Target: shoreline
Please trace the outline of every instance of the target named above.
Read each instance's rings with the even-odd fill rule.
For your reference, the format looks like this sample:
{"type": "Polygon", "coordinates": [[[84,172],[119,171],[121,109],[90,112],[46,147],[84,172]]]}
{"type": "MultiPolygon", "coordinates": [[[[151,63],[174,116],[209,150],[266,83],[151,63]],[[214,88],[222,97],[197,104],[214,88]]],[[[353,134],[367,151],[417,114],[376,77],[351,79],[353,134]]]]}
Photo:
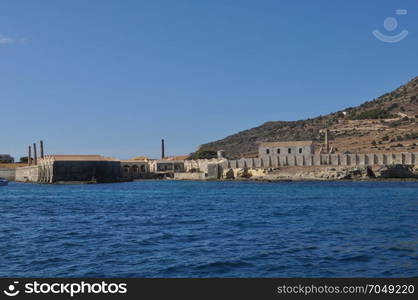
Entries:
{"type": "Polygon", "coordinates": [[[246,179],[219,179],[215,180],[209,179],[210,180],[176,179],[168,179],[152,180],[142,179],[138,180],[134,180],[134,182],[139,181],[183,181],[206,182],[418,182],[418,178],[380,178],[358,179],[262,179],[258,178],[250,179],[246,179]]]}
{"type": "Polygon", "coordinates": [[[247,182],[418,182],[418,178],[365,178],[343,179],[329,179],[299,178],[295,178],[291,179],[285,178],[270,179],[266,178],[249,178],[227,179],[209,179],[205,180],[187,179],[179,179],[168,178],[164,179],[137,179],[129,181],[109,182],[100,182],[78,181],[66,182],[44,183],[31,182],[11,181],[8,183],[34,184],[32,185],[92,185],[113,184],[135,182],[160,182],[164,181],[179,182],[247,182]]]}
{"type": "MultiPolygon", "coordinates": [[[[217,172],[208,173],[202,172],[181,172],[167,173],[162,176],[153,176],[135,179],[123,178],[113,181],[100,181],[96,180],[80,181],[59,181],[51,183],[47,183],[37,182],[41,184],[70,185],[113,183],[118,183],[136,181],[159,181],[163,180],[170,181],[213,181],[260,182],[300,182],[304,181],[319,182],[346,182],[350,181],[354,182],[418,182],[418,165],[406,165],[398,164],[396,165],[374,166],[348,167],[334,166],[318,166],[300,167],[291,166],[276,168],[228,168],[224,169],[218,168],[217,172]]],[[[10,182],[37,183],[29,181],[9,180],[10,182]]]]}

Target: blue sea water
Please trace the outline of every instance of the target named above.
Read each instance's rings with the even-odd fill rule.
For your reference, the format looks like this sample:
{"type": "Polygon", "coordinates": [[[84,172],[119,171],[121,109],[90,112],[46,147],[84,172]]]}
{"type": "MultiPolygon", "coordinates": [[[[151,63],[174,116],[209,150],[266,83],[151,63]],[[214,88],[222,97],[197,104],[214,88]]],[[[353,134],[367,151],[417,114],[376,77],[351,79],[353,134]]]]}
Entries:
{"type": "Polygon", "coordinates": [[[12,183],[7,187],[0,187],[0,277],[236,277],[405,277],[418,276],[418,183],[408,182],[284,182],[278,183],[141,181],[128,183],[93,185],[41,185],[12,183]]]}

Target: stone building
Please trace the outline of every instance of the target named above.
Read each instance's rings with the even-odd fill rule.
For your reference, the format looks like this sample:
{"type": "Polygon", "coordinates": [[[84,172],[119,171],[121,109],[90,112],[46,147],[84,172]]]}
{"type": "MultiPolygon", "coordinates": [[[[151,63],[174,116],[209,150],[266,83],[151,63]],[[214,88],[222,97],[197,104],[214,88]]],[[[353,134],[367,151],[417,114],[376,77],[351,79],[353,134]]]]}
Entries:
{"type": "Polygon", "coordinates": [[[121,166],[120,161],[98,155],[48,155],[37,160],[37,164],[18,168],[16,170],[16,181],[29,182],[49,183],[62,182],[116,182],[121,180],[121,166]]]}
{"type": "Polygon", "coordinates": [[[284,142],[264,142],[259,144],[259,158],[263,158],[275,156],[290,155],[309,155],[314,154],[314,146],[312,141],[286,141],[284,142]]]}
{"type": "Polygon", "coordinates": [[[14,163],[14,158],[12,157],[8,154],[0,154],[0,163],[14,163]]]}
{"type": "Polygon", "coordinates": [[[127,179],[144,179],[149,177],[149,173],[150,173],[148,160],[139,160],[134,159],[130,160],[125,160],[121,161],[122,172],[122,176],[127,179]]]}
{"type": "Polygon", "coordinates": [[[149,162],[149,164],[150,172],[155,173],[165,173],[184,172],[185,170],[185,166],[184,161],[180,160],[179,161],[173,160],[153,160],[149,162]]]}

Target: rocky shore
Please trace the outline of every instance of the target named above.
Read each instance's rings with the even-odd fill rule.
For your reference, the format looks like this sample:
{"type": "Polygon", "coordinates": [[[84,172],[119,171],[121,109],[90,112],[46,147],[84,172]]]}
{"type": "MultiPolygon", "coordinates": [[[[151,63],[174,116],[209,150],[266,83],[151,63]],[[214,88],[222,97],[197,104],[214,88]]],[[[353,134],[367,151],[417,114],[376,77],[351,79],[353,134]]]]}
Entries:
{"type": "Polygon", "coordinates": [[[394,165],[377,166],[351,167],[336,166],[336,167],[329,166],[293,167],[285,167],[264,169],[240,168],[232,168],[224,170],[222,176],[222,180],[245,180],[268,181],[289,181],[320,180],[326,181],[335,180],[388,180],[392,179],[413,180],[418,180],[418,165],[413,166],[409,165],[394,164],[394,165]]]}

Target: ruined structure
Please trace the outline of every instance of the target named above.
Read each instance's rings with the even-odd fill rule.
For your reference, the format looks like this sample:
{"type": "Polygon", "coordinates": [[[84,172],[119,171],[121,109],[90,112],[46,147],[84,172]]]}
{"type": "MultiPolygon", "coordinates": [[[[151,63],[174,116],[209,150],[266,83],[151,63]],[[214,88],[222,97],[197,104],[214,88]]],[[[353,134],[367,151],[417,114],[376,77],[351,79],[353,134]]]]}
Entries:
{"type": "Polygon", "coordinates": [[[125,160],[121,161],[122,173],[123,178],[125,178],[129,180],[140,179],[145,179],[150,178],[150,173],[149,164],[148,160],[138,160],[133,159],[129,160],[125,160]]]}
{"type": "MultiPolygon", "coordinates": [[[[244,170],[253,169],[263,170],[274,169],[279,169],[283,167],[308,167],[312,166],[347,167],[357,167],[398,165],[413,166],[418,164],[418,152],[407,152],[403,153],[369,153],[347,154],[301,154],[279,155],[266,155],[256,158],[245,158],[229,160],[230,159],[212,159],[188,160],[184,162],[186,172],[195,173],[201,173],[205,175],[192,175],[193,179],[215,179],[220,178],[229,170],[233,170],[240,169],[244,170]]],[[[186,179],[187,176],[179,175],[178,179],[186,179]]]]}
{"type": "Polygon", "coordinates": [[[48,155],[37,160],[37,164],[33,164],[29,166],[17,168],[15,178],[16,181],[27,182],[50,183],[63,182],[116,182],[121,180],[121,172],[120,161],[98,155],[48,155]]]}
{"type": "Polygon", "coordinates": [[[150,172],[157,173],[168,173],[179,172],[183,172],[185,171],[184,166],[184,161],[164,160],[153,160],[149,162],[149,168],[150,172]]]}
{"type": "Polygon", "coordinates": [[[265,158],[278,156],[297,155],[307,155],[314,154],[314,146],[312,141],[286,141],[284,142],[264,142],[259,144],[259,158],[265,158]]]}
{"type": "MultiPolygon", "coordinates": [[[[184,172],[184,161],[174,157],[158,160],[150,160],[144,157],[139,157],[129,160],[122,161],[98,155],[45,155],[43,141],[40,142],[40,157],[38,157],[36,144],[28,146],[28,162],[27,166],[19,167],[14,170],[2,170],[11,179],[22,182],[47,183],[88,182],[116,182],[140,179],[172,177],[175,172],[184,172]]],[[[163,139],[161,145],[162,157],[165,157],[164,151],[164,141],[163,139]]]]}
{"type": "Polygon", "coordinates": [[[369,153],[347,154],[321,154],[299,155],[292,155],[276,156],[256,158],[244,158],[233,160],[219,159],[191,161],[194,163],[187,161],[186,171],[190,165],[193,168],[200,168],[209,162],[216,163],[221,163],[226,166],[232,168],[274,168],[284,166],[361,166],[384,165],[396,164],[413,165],[418,164],[418,152],[412,152],[398,153],[369,153]]]}
{"type": "MultiPolygon", "coordinates": [[[[98,155],[45,155],[43,142],[40,143],[40,158],[37,157],[36,143],[28,147],[28,165],[14,169],[6,169],[0,170],[10,178],[23,182],[49,183],[82,182],[116,182],[139,179],[164,178],[169,178],[189,180],[208,180],[225,179],[237,177],[244,178],[250,169],[252,176],[260,176],[255,174],[264,174],[292,167],[309,167],[304,169],[309,170],[316,166],[335,167],[343,168],[348,167],[365,167],[404,166],[408,168],[418,165],[418,153],[414,152],[376,153],[356,153],[352,154],[328,152],[324,154],[320,151],[316,152],[312,141],[267,142],[259,144],[259,157],[253,158],[227,159],[223,150],[217,151],[217,158],[190,160],[188,155],[165,157],[164,141],[161,140],[161,155],[164,159],[155,160],[144,157],[139,157],[129,160],[118,160],[98,155]]],[[[325,135],[325,148],[328,148],[327,135],[325,135]]]]}

